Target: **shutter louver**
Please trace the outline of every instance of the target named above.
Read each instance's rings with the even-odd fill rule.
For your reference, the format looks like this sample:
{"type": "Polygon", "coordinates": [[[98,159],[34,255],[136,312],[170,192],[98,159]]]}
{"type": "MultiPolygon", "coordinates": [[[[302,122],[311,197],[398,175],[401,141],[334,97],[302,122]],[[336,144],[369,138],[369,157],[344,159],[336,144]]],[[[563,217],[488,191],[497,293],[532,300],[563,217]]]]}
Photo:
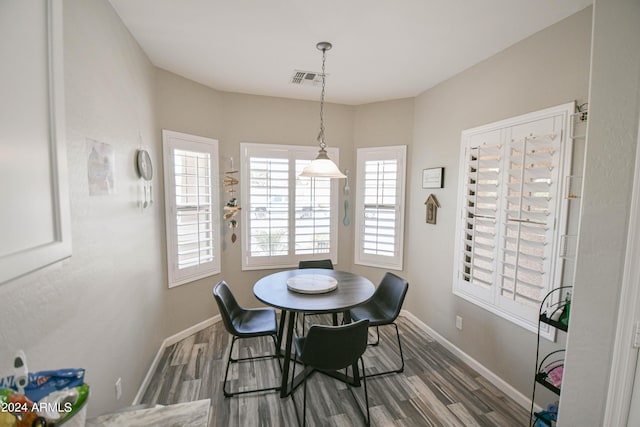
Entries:
{"type": "Polygon", "coordinates": [[[296,167],[295,226],[295,255],[303,255],[329,253],[331,240],[330,229],[331,187],[329,178],[312,178],[299,176],[302,171],[311,161],[305,160],[296,160],[296,167]]]}
{"type": "Polygon", "coordinates": [[[209,153],[189,151],[174,149],[176,214],[177,254],[177,266],[179,270],[186,268],[200,265],[212,261],[214,257],[214,238],[212,218],[211,175],[211,159],[209,153]]]}
{"type": "Polygon", "coordinates": [[[471,284],[487,288],[491,286],[494,280],[495,272],[494,264],[496,249],[496,239],[498,223],[498,209],[500,190],[499,174],[501,144],[487,145],[480,146],[468,148],[467,154],[465,190],[464,225],[465,230],[463,237],[462,279],[471,284]]]}
{"type": "Polygon", "coordinates": [[[251,214],[250,218],[249,237],[250,241],[249,250],[250,256],[257,257],[279,256],[288,254],[289,238],[289,161],[285,158],[274,158],[252,157],[249,160],[250,169],[249,186],[249,210],[251,214]]]}
{"type": "Polygon", "coordinates": [[[531,306],[537,306],[541,301],[544,290],[548,288],[549,275],[545,273],[549,268],[550,253],[553,236],[555,201],[556,194],[553,190],[558,185],[557,158],[554,154],[559,150],[559,138],[550,135],[543,137],[533,137],[511,142],[508,148],[508,183],[505,190],[505,206],[504,243],[501,261],[501,296],[531,306]]]}
{"type": "Polygon", "coordinates": [[[364,208],[362,222],[362,249],[364,254],[392,257],[396,255],[397,249],[396,223],[398,214],[396,198],[398,175],[398,160],[374,160],[365,162],[364,181],[364,208]]]}

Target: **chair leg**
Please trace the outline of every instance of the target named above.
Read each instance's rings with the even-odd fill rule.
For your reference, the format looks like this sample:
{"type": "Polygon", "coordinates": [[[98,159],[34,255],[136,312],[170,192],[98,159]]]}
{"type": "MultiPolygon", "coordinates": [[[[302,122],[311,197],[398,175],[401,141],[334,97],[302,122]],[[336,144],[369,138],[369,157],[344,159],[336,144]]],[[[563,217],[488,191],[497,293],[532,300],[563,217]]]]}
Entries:
{"type": "MultiPolygon", "coordinates": [[[[304,427],[306,423],[306,386],[307,376],[305,375],[303,379],[303,387],[304,391],[303,398],[303,408],[302,421],[301,421],[294,395],[294,388],[295,370],[296,364],[294,361],[292,370],[291,389],[291,394],[290,394],[292,402],[294,406],[294,409],[297,421],[300,426],[304,427]]],[[[307,370],[306,369],[306,365],[303,365],[303,371],[307,370]]]]}
{"type": "MultiPolygon", "coordinates": [[[[250,361],[271,358],[279,359],[277,348],[273,355],[258,356],[234,359],[232,356],[233,348],[236,342],[239,338],[233,335],[231,346],[229,352],[223,385],[223,393],[225,397],[231,397],[236,395],[257,392],[277,390],[280,390],[280,386],[270,387],[233,392],[227,391],[227,379],[231,363],[236,363],[244,361],[250,361]]],[[[271,335],[275,345],[277,345],[277,338],[273,335],[271,335]]],[[[282,369],[279,360],[277,360],[278,366],[282,372],[282,369]]]]}
{"type": "Polygon", "coordinates": [[[401,342],[399,332],[397,325],[393,323],[394,328],[395,326],[397,338],[399,351],[401,359],[401,367],[396,371],[399,373],[403,372],[405,364],[404,365],[404,360],[401,342]]]}
{"type": "Polygon", "coordinates": [[[299,336],[304,336],[305,334],[306,317],[306,313],[303,313],[302,318],[302,334],[299,336]]]}
{"type": "Polygon", "coordinates": [[[376,326],[376,341],[373,343],[372,343],[368,345],[375,346],[379,345],[380,341],[379,328],[380,327],[376,326]]]}
{"type": "Polygon", "coordinates": [[[302,313],[302,317],[301,315],[302,321],[301,320],[302,326],[302,332],[300,332],[298,322],[296,318],[296,328],[295,326],[296,335],[300,337],[304,336],[305,331],[306,313],[302,313]]]}
{"type": "Polygon", "coordinates": [[[227,384],[227,380],[230,367],[230,366],[232,362],[232,356],[233,348],[237,339],[238,338],[234,336],[233,338],[232,336],[232,343],[230,348],[226,366],[225,375],[223,385],[223,393],[225,397],[229,397],[233,396],[233,394],[226,391],[227,384]]]}
{"type": "Polygon", "coordinates": [[[277,337],[273,335],[271,337],[274,343],[275,352],[273,357],[277,359],[279,369],[282,373],[282,365],[280,361],[279,347],[278,346],[277,337]]]}
{"type": "MultiPolygon", "coordinates": [[[[368,397],[368,393],[366,381],[366,377],[364,376],[365,366],[362,357],[358,359],[360,360],[361,368],[363,373],[362,380],[364,390],[365,398],[365,410],[362,409],[358,402],[352,387],[348,382],[346,383],[349,390],[353,398],[355,403],[362,415],[364,419],[366,427],[370,425],[370,414],[368,397]]],[[[345,377],[347,374],[347,369],[345,369],[345,377]]]]}
{"type": "Polygon", "coordinates": [[[365,396],[366,418],[366,425],[370,427],[370,413],[369,409],[368,392],[367,387],[366,378],[364,375],[365,368],[363,359],[361,356],[360,360],[363,376],[362,378],[365,396]]]}
{"type": "MultiPolygon", "coordinates": [[[[400,373],[404,371],[404,366],[405,366],[402,348],[401,341],[398,328],[395,323],[390,323],[395,327],[396,333],[399,352],[401,360],[401,364],[399,368],[387,371],[370,374],[365,375],[363,369],[363,377],[370,377],[368,378],[394,373],[400,373]]],[[[378,345],[380,340],[379,335],[378,326],[376,326],[377,342],[371,345],[373,346],[378,345]]]]}
{"type": "Polygon", "coordinates": [[[307,392],[307,381],[306,374],[303,381],[303,407],[302,418],[303,424],[302,422],[302,427],[306,427],[306,412],[307,392]]]}

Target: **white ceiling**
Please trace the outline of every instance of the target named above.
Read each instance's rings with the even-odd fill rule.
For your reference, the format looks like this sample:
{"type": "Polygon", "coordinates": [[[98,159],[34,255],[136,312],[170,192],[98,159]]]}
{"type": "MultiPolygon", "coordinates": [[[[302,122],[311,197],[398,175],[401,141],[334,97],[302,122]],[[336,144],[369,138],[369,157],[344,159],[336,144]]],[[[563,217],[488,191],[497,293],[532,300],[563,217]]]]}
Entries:
{"type": "Polygon", "coordinates": [[[327,53],[327,101],[353,105],[414,96],[540,30],[590,5],[593,0],[331,0],[319,1],[297,0],[109,0],[122,20],[155,65],[218,90],[299,99],[319,99],[319,87],[293,85],[289,83],[293,70],[321,71],[321,52],[314,47],[318,41],[330,41],[334,48],[327,53]]]}

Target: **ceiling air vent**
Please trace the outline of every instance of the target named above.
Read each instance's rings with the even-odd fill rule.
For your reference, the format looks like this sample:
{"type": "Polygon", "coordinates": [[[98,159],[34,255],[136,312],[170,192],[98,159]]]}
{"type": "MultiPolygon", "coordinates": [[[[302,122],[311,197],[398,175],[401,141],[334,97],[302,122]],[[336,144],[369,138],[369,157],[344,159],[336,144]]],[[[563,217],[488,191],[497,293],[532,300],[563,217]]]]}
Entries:
{"type": "Polygon", "coordinates": [[[322,82],[322,76],[320,72],[312,72],[308,71],[294,70],[293,74],[290,81],[291,84],[300,85],[306,85],[319,86],[322,82]]]}

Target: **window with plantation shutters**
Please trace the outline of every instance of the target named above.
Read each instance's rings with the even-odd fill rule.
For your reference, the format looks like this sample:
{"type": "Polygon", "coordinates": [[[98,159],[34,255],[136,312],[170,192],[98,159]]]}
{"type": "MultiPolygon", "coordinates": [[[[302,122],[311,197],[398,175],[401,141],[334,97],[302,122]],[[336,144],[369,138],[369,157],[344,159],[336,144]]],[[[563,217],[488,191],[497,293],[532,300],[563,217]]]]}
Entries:
{"type": "Polygon", "coordinates": [[[356,233],[355,256],[355,263],[360,264],[390,269],[401,270],[403,261],[403,243],[404,201],[406,146],[394,146],[390,147],[362,148],[357,150],[357,167],[356,200],[354,219],[356,233]]]}
{"type": "Polygon", "coordinates": [[[180,285],[201,278],[220,273],[220,245],[218,181],[218,142],[212,139],[163,130],[163,142],[165,185],[165,199],[169,287],[180,285]]]}
{"type": "MultiPolygon", "coordinates": [[[[241,152],[242,226],[244,237],[242,248],[242,269],[284,268],[297,266],[300,260],[321,259],[329,258],[337,265],[338,181],[325,178],[311,178],[298,176],[317,154],[317,146],[300,146],[242,143],[241,152]]],[[[330,158],[338,163],[338,149],[328,148],[330,158]]]]}
{"type": "Polygon", "coordinates": [[[561,286],[563,264],[559,242],[567,227],[568,204],[562,196],[571,165],[572,141],[567,130],[575,104],[570,103],[476,128],[463,131],[459,180],[460,212],[457,223],[457,235],[454,271],[454,293],[526,328],[536,330],[539,306],[546,293],[553,287],[561,286]]]}

